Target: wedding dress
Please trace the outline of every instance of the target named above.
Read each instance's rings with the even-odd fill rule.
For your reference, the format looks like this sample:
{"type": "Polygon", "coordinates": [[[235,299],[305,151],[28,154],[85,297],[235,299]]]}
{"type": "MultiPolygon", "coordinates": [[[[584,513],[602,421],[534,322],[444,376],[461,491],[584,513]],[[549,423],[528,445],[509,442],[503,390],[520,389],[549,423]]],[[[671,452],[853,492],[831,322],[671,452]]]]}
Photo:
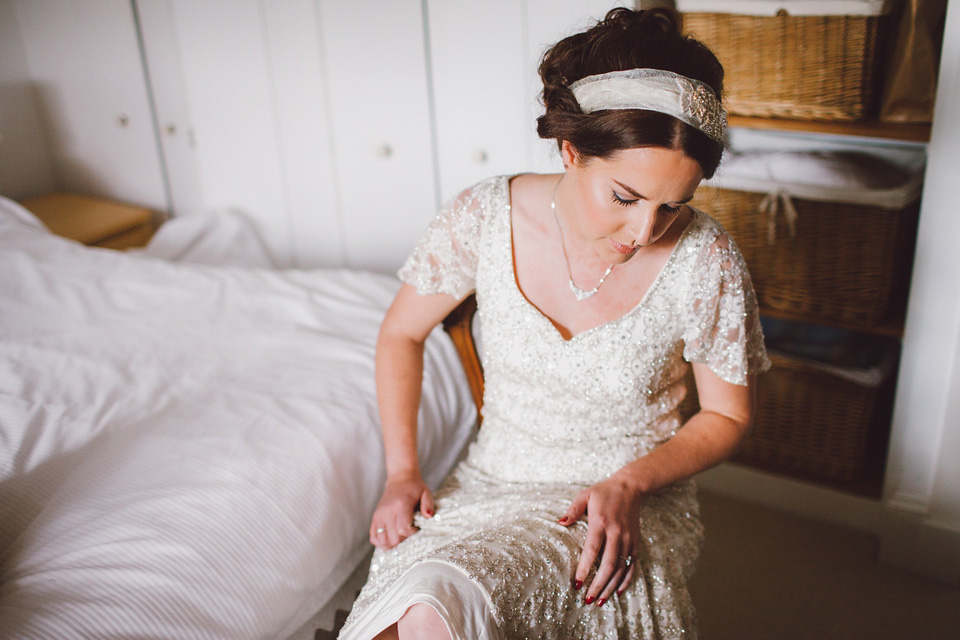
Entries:
{"type": "Polygon", "coordinates": [[[497,177],[468,189],[443,209],[399,274],[422,293],[446,292],[458,298],[476,290],[485,378],[483,424],[465,459],[436,493],[435,517],[415,516],[419,531],[393,549],[375,551],[369,578],[342,632],[341,639],[369,638],[397,620],[415,602],[429,603],[442,615],[454,639],[503,638],[688,638],[697,636],[695,612],[685,585],[695,566],[702,538],[694,485],[686,480],[645,498],[641,512],[641,541],[634,578],[622,595],[615,594],[602,607],[584,602],[586,587],[575,591],[571,585],[587,530],[585,517],[569,528],[557,524],[576,494],[671,438],[682,425],[676,409],[685,395],[684,376],[691,361],[704,363],[722,378],[737,385],[768,366],[752,286],[741,254],[717,222],[697,210],[646,296],[625,316],[567,339],[519,290],[513,267],[509,177],[497,177]]]}

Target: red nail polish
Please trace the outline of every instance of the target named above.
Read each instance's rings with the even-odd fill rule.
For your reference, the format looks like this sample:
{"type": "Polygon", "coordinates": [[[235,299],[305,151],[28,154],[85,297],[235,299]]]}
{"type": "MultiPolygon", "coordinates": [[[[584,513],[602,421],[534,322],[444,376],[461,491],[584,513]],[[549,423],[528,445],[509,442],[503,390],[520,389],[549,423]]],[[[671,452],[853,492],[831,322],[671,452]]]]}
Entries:
{"type": "Polygon", "coordinates": [[[566,522],[567,518],[566,516],[562,516],[558,521],[558,523],[563,524],[566,522]]]}
{"type": "Polygon", "coordinates": [[[593,603],[594,599],[594,597],[592,596],[587,596],[585,599],[585,603],[588,604],[588,605],[593,603]]]}
{"type": "Polygon", "coordinates": [[[606,600],[602,598],[596,602],[598,607],[603,606],[603,605],[606,601],[606,600]]]}
{"type": "Polygon", "coordinates": [[[580,580],[575,580],[574,584],[574,588],[575,590],[579,590],[582,586],[584,581],[580,580]]]}

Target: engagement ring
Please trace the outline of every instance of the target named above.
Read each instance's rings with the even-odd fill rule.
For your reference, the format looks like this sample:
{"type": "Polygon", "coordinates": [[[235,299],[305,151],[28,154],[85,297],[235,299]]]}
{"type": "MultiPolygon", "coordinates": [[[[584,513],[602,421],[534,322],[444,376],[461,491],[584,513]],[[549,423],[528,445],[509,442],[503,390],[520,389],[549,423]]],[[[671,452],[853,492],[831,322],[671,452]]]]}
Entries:
{"type": "Polygon", "coordinates": [[[386,530],[385,528],[381,527],[382,528],[377,528],[375,532],[377,534],[381,534],[385,532],[386,530]]]}

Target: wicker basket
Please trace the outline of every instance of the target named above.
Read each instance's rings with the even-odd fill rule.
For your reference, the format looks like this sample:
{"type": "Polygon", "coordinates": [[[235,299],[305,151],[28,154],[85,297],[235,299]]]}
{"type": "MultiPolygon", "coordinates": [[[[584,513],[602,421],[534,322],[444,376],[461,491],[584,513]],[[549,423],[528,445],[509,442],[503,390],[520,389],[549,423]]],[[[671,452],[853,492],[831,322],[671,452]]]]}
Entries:
{"type": "MultiPolygon", "coordinates": [[[[731,114],[765,117],[817,120],[857,120],[871,115],[879,95],[880,49],[878,42],[883,18],[879,15],[794,15],[781,11],[779,15],[747,15],[684,10],[685,5],[696,7],[716,5],[724,12],[724,3],[696,2],[678,2],[677,6],[683,11],[685,30],[711,48],[725,67],[726,107],[731,114]]],[[[791,2],[774,3],[761,1],[751,4],[770,7],[772,13],[791,2]]]]}
{"type": "Polygon", "coordinates": [[[691,203],[720,221],[740,247],[751,273],[759,304],[763,307],[823,321],[833,321],[867,327],[898,320],[903,311],[912,260],[911,250],[919,206],[917,202],[898,210],[883,210],[874,206],[791,198],[798,215],[793,234],[782,216],[776,219],[775,240],[770,242],[768,221],[759,206],[767,194],[702,186],[691,203]]]}
{"type": "Polygon", "coordinates": [[[854,480],[866,464],[868,436],[879,389],[859,385],[830,375],[805,362],[770,353],[773,369],[760,379],[755,426],[735,458],[742,462],[758,463],[835,480],[854,480]]]}
{"type": "MultiPolygon", "coordinates": [[[[734,461],[790,475],[839,482],[859,480],[875,461],[871,459],[871,448],[884,417],[882,400],[888,389],[884,386],[866,386],[852,382],[826,372],[814,364],[782,354],[769,353],[772,369],[759,377],[754,426],[735,456],[734,461]]],[[[687,381],[690,392],[681,409],[681,414],[687,418],[698,409],[693,378],[690,374],[687,381]]]]}

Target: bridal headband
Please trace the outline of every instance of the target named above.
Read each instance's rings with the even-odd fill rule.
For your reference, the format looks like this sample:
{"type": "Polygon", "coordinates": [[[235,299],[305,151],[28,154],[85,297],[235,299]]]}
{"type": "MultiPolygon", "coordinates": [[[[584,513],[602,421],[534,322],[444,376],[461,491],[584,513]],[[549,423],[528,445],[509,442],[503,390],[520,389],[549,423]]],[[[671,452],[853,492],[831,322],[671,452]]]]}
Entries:
{"type": "Polygon", "coordinates": [[[655,111],[672,116],[700,130],[715,141],[722,142],[726,127],[726,113],[712,89],[704,83],[669,71],[641,68],[588,76],[573,83],[569,86],[584,113],[605,110],[639,109],[655,111]]]}

